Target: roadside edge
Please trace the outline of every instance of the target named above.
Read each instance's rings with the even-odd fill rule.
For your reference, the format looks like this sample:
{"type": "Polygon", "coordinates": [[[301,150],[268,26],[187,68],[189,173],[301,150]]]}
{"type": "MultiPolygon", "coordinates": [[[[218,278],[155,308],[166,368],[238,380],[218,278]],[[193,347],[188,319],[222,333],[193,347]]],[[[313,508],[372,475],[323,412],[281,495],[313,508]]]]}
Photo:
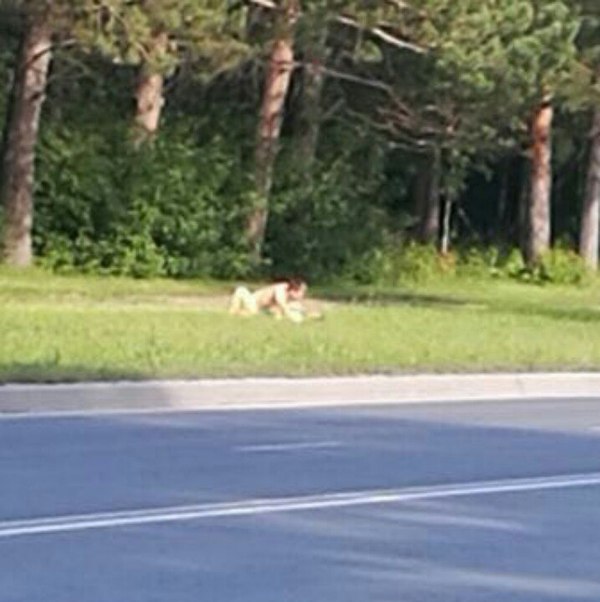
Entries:
{"type": "Polygon", "coordinates": [[[382,375],[321,378],[252,378],[230,379],[129,381],[52,384],[0,384],[0,415],[84,414],[89,413],[180,411],[306,407],[437,402],[565,398],[600,398],[600,373],[574,373],[422,374],[418,375],[386,376],[382,375]]]}

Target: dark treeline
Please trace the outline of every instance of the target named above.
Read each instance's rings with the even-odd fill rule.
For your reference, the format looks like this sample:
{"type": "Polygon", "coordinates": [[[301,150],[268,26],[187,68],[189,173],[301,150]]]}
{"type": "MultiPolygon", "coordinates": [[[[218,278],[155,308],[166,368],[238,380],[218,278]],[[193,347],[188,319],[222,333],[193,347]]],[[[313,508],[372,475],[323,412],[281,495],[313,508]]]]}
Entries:
{"type": "Polygon", "coordinates": [[[525,274],[543,273],[558,256],[575,270],[598,267],[600,205],[600,3],[592,0],[139,0],[0,0],[0,115],[4,116],[0,186],[3,261],[25,267],[34,260],[53,269],[136,275],[205,276],[300,273],[318,280],[340,275],[364,281],[393,280],[399,271],[429,260],[442,269],[463,262],[525,274]]]}

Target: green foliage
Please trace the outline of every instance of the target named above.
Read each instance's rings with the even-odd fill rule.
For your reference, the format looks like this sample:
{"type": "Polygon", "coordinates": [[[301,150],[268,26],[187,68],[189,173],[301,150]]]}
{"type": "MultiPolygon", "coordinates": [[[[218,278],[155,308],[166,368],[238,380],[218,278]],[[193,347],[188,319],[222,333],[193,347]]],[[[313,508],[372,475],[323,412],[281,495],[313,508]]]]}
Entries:
{"type": "MultiPolygon", "coordinates": [[[[9,100],[9,94],[10,84],[9,86],[11,64],[13,57],[14,50],[12,42],[0,39],[0,124],[4,124],[4,118],[7,113],[9,100]]],[[[3,231],[4,208],[0,203],[0,235],[3,231]]],[[[0,125],[0,151],[2,151],[3,141],[3,127],[0,125]]],[[[0,183],[1,185],[2,170],[0,165],[0,183]]]]}
{"type": "Polygon", "coordinates": [[[384,216],[373,201],[377,185],[376,181],[362,181],[350,170],[352,166],[340,161],[330,166],[322,165],[310,183],[292,175],[281,183],[272,200],[266,252],[271,259],[270,271],[275,274],[300,274],[313,280],[323,280],[341,273],[351,263],[380,241],[385,229],[384,216]]]}
{"type": "Polygon", "coordinates": [[[247,49],[241,35],[241,21],[234,21],[223,0],[146,0],[142,2],[132,2],[125,0],[111,0],[99,8],[89,4],[89,0],[78,0],[77,8],[72,12],[72,34],[85,46],[96,49],[116,61],[134,65],[144,64],[153,71],[168,73],[178,64],[185,52],[201,57],[205,67],[216,69],[233,64],[245,54],[247,49]],[[165,39],[161,42],[160,37],[164,33],[165,39]]]}
{"type": "MultiPolygon", "coordinates": [[[[546,85],[561,103],[560,85],[573,60],[573,39],[579,23],[575,7],[583,6],[586,20],[578,41],[582,52],[580,84],[590,92],[588,71],[597,67],[597,3],[592,0],[412,0],[407,3],[362,1],[305,0],[298,28],[297,50],[323,38],[322,23],[331,24],[326,41],[327,76],[322,98],[321,133],[313,180],[298,176],[297,169],[281,160],[293,145],[301,78],[297,70],[287,103],[272,199],[265,263],[271,274],[301,273],[317,281],[344,273],[361,282],[427,281],[455,274],[467,277],[512,277],[538,282],[578,282],[584,279],[569,251],[549,256],[535,272],[526,272],[518,252],[506,255],[497,250],[463,249],[440,260],[434,249],[387,240],[391,233],[403,237],[412,195],[411,182],[419,160],[413,149],[443,148],[442,192],[458,202],[473,166],[515,155],[534,101],[546,85]],[[373,28],[409,45],[388,44],[373,28]],[[343,12],[353,25],[342,26],[334,16],[343,12]],[[359,136],[373,143],[354,152],[359,136]]],[[[62,0],[52,3],[57,44],[39,158],[35,224],[35,246],[41,262],[55,269],[147,276],[236,275],[248,273],[243,234],[246,211],[252,204],[251,165],[263,72],[259,62],[236,63],[248,51],[243,39],[245,9],[226,11],[222,0],[123,1],[62,0]],[[167,74],[164,117],[156,144],[138,153],[128,147],[126,126],[108,124],[126,122],[138,64],[167,74]],[[200,76],[236,64],[210,82],[200,76]],[[164,46],[155,39],[157,31],[168,38],[164,46]],[[93,47],[94,59],[85,54],[93,47]]],[[[568,146],[556,135],[555,168],[573,171],[573,163],[583,164],[584,121],[572,127],[563,120],[557,127],[573,133],[568,146]]],[[[16,38],[0,50],[0,82],[8,82],[16,38]]],[[[514,212],[520,181],[506,194],[506,216],[515,223],[514,212]]],[[[270,33],[273,12],[257,10],[255,16],[270,33]]],[[[497,218],[495,195],[485,211],[488,223],[497,218]]],[[[559,173],[555,196],[572,194],[559,173]]],[[[487,223],[483,237],[496,235],[500,225],[487,223]]],[[[0,87],[0,111],[6,108],[6,87],[0,87]]],[[[485,229],[474,222],[472,241],[485,229]]],[[[513,223],[507,225],[506,239],[514,238],[513,223]]],[[[582,174],[572,173],[573,188],[582,174]]]]}
{"type": "Polygon", "coordinates": [[[11,49],[3,47],[5,46],[0,44],[0,116],[3,118],[6,113],[7,105],[8,104],[9,74],[11,58],[11,49]]]}
{"type": "Polygon", "coordinates": [[[143,277],[165,275],[179,277],[196,275],[234,276],[246,270],[244,250],[239,243],[245,207],[246,195],[234,157],[217,138],[200,147],[183,126],[172,128],[151,147],[138,152],[123,142],[128,134],[118,126],[105,137],[80,129],[75,131],[58,128],[46,132],[41,143],[37,188],[37,216],[35,224],[35,245],[42,264],[61,271],[75,270],[143,277]]]}
{"type": "MultiPolygon", "coordinates": [[[[457,263],[457,275],[473,279],[483,279],[487,277],[499,277],[507,275],[507,264],[508,257],[504,256],[497,247],[482,248],[470,247],[459,252],[459,257],[457,263]]],[[[516,252],[517,257],[520,258],[520,253],[516,252]]]]}
{"type": "Polygon", "coordinates": [[[384,245],[370,250],[362,257],[350,266],[346,272],[348,278],[362,284],[367,284],[381,286],[397,286],[403,283],[423,283],[454,275],[455,271],[455,261],[453,255],[441,256],[434,246],[418,244],[412,241],[404,244],[400,241],[389,241],[384,245]]]}
{"type": "Polygon", "coordinates": [[[496,247],[480,248],[470,248],[461,253],[457,261],[457,275],[478,279],[488,277],[516,279],[525,282],[540,284],[580,285],[588,283],[591,275],[584,262],[573,250],[564,245],[558,245],[543,256],[539,264],[531,270],[526,267],[521,254],[517,249],[512,249],[507,253],[503,253],[496,247]]]}
{"type": "MultiPolygon", "coordinates": [[[[531,111],[545,92],[561,98],[561,84],[575,65],[576,47],[574,42],[580,21],[565,0],[505,0],[494,2],[475,0],[415,0],[408,4],[420,13],[411,32],[430,50],[410,62],[400,55],[395,60],[395,69],[388,70],[395,97],[390,105],[396,137],[419,143],[435,140],[438,146],[478,161],[502,154],[526,134],[531,111]]],[[[403,14],[401,10],[396,18],[399,30],[403,31],[403,14]]]]}
{"type": "Polygon", "coordinates": [[[446,282],[404,287],[399,291],[358,288],[330,289],[331,297],[356,301],[323,304],[325,319],[297,325],[263,316],[245,320],[227,315],[225,291],[193,283],[164,281],[134,282],[125,279],[52,277],[37,272],[15,276],[0,269],[0,381],[30,380],[51,381],[128,378],[188,378],[208,376],[315,375],[457,370],[572,369],[600,369],[600,334],[597,309],[598,286],[582,289],[531,287],[515,282],[446,282]]]}
{"type": "Polygon", "coordinates": [[[434,246],[422,245],[411,242],[403,244],[399,240],[368,251],[358,262],[352,264],[346,271],[347,278],[361,284],[392,287],[408,283],[426,283],[453,278],[465,279],[481,282],[487,279],[513,279],[534,284],[584,285],[590,282],[591,276],[582,259],[572,250],[560,246],[547,253],[538,267],[532,270],[526,268],[521,253],[516,249],[512,249],[507,252],[495,247],[469,247],[447,255],[440,255],[434,246]]]}
{"type": "Polygon", "coordinates": [[[525,278],[529,278],[535,282],[571,285],[575,284],[579,285],[588,283],[591,275],[582,258],[572,250],[565,247],[558,246],[547,252],[542,258],[540,264],[531,271],[529,275],[524,274],[525,278]]]}

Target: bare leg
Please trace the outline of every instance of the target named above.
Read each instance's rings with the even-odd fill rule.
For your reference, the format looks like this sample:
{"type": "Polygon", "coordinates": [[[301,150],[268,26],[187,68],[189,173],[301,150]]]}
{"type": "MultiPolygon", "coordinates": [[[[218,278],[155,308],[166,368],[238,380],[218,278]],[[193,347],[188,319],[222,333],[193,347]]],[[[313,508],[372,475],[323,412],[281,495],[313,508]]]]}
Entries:
{"type": "Polygon", "coordinates": [[[241,286],[236,288],[232,296],[230,303],[229,312],[235,315],[254,315],[258,313],[258,310],[255,298],[252,294],[246,287],[241,286]]]}

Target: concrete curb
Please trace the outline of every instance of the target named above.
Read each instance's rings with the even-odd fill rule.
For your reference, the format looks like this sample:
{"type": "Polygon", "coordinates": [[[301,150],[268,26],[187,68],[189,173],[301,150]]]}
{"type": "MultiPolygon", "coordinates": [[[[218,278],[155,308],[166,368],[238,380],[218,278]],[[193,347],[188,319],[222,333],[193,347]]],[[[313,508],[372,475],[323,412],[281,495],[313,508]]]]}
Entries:
{"type": "Polygon", "coordinates": [[[15,384],[0,385],[0,414],[7,415],[82,414],[91,413],[174,411],[306,407],[435,402],[568,398],[600,398],[600,373],[517,373],[509,374],[416,375],[410,376],[369,376],[322,378],[267,378],[219,379],[188,381],[100,382],[76,384],[43,385],[15,384]]]}

